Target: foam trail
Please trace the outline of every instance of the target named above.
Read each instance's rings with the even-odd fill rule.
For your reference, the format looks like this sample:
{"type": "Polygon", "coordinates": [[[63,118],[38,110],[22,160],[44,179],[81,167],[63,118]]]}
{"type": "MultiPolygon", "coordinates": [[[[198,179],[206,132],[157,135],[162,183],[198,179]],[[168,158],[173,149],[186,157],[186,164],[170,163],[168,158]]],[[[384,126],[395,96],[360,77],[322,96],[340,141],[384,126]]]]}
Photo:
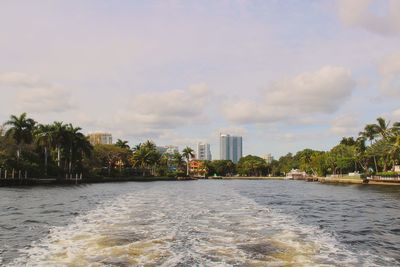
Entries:
{"type": "Polygon", "coordinates": [[[114,200],[105,202],[86,214],[76,217],[74,221],[65,227],[53,227],[47,236],[23,252],[23,256],[13,262],[13,266],[133,266],[151,265],[174,266],[181,264],[185,266],[339,266],[373,265],[369,254],[362,259],[344,247],[332,236],[316,227],[299,224],[293,217],[262,206],[230,189],[217,188],[207,191],[193,187],[187,188],[170,187],[168,191],[157,186],[149,189],[120,196],[114,200]]]}

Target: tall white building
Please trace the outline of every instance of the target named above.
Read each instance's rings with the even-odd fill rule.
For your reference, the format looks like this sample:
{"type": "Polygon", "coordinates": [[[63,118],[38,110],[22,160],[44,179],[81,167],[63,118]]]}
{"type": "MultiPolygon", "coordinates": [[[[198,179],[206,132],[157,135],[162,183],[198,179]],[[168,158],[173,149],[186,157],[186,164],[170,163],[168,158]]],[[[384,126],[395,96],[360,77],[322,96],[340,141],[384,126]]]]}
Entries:
{"type": "Polygon", "coordinates": [[[200,141],[197,145],[197,159],[202,160],[212,160],[212,157],[210,149],[210,144],[206,143],[201,143],[200,141]]]}
{"type": "Polygon", "coordinates": [[[237,163],[242,156],[242,137],[240,136],[232,136],[228,134],[220,134],[220,159],[223,160],[230,160],[235,163],[237,163]]]}

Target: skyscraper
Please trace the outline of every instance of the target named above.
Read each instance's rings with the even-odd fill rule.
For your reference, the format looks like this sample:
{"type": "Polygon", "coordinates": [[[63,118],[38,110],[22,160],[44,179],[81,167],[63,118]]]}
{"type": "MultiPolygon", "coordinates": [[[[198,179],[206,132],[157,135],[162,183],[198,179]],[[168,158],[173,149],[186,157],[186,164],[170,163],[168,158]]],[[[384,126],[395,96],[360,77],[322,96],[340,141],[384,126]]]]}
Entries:
{"type": "Polygon", "coordinates": [[[235,163],[237,163],[242,156],[242,137],[240,136],[232,136],[228,134],[220,134],[220,159],[223,160],[230,160],[234,162],[235,163]]]}
{"type": "Polygon", "coordinates": [[[210,144],[206,143],[201,143],[200,141],[197,145],[197,159],[200,160],[212,160],[212,158],[210,148],[210,144]]]}

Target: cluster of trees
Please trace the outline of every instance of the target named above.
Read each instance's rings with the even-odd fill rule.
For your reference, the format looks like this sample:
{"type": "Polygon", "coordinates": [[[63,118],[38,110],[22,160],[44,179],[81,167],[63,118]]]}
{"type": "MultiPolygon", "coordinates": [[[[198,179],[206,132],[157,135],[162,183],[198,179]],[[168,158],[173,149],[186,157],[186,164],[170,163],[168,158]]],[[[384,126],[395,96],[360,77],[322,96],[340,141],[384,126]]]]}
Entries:
{"type": "Polygon", "coordinates": [[[84,172],[85,159],[91,155],[92,147],[82,132],[81,128],[61,122],[55,122],[51,124],[39,124],[35,120],[28,118],[26,112],[18,116],[12,115],[9,120],[5,123],[0,138],[0,168],[7,169],[24,170],[35,176],[59,176],[63,174],[79,173],[84,172]]]}
{"type": "Polygon", "coordinates": [[[131,148],[127,141],[119,140],[113,145],[100,144],[92,146],[85,135],[81,131],[81,127],[76,127],[69,123],[57,122],[50,124],[40,124],[24,113],[19,116],[12,115],[0,130],[0,169],[6,170],[27,171],[30,177],[56,177],[63,178],[83,174],[84,177],[142,176],[168,175],[172,176],[188,174],[189,167],[188,163],[190,158],[194,157],[194,150],[187,146],[181,153],[177,152],[173,154],[160,154],[153,142],[147,141],[131,148]]]}
{"type": "MultiPolygon", "coordinates": [[[[91,145],[86,137],[81,131],[81,127],[76,127],[69,123],[57,122],[50,124],[40,124],[24,113],[19,116],[12,115],[0,130],[0,169],[28,171],[30,177],[63,177],[82,173],[84,177],[146,176],[182,176],[189,175],[189,160],[194,156],[193,149],[186,147],[182,152],[168,153],[161,154],[153,142],[149,141],[130,147],[127,141],[119,140],[113,145],[91,145]]],[[[386,172],[392,169],[399,163],[400,149],[400,122],[391,123],[382,118],[378,118],[376,123],[366,125],[357,137],[343,137],[339,144],[328,151],[318,151],[310,149],[305,149],[294,154],[290,153],[268,163],[260,157],[249,155],[241,158],[237,164],[229,160],[216,160],[204,162],[209,176],[226,176],[230,175],[257,176],[263,176],[267,175],[278,176],[284,175],[292,169],[300,169],[312,175],[340,174],[357,171],[364,173],[386,172]]]]}
{"type": "Polygon", "coordinates": [[[386,172],[393,170],[395,165],[399,163],[400,155],[400,122],[396,122],[392,124],[381,117],[374,123],[366,125],[357,137],[343,137],[339,144],[335,146],[329,151],[318,151],[307,149],[298,152],[294,155],[290,153],[272,162],[270,166],[272,175],[283,175],[293,169],[300,169],[305,171],[309,174],[324,176],[328,174],[342,174],[357,171],[367,174],[373,173],[386,172]]]}

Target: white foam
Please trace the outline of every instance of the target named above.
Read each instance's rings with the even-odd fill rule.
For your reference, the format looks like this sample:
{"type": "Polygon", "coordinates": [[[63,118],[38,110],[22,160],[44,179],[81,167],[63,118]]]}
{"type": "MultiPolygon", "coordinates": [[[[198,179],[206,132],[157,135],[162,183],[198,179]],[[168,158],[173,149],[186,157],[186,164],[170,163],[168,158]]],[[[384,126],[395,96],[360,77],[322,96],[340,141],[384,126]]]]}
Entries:
{"type": "Polygon", "coordinates": [[[97,266],[117,264],[139,265],[148,264],[172,266],[182,263],[189,265],[222,266],[258,264],[270,266],[280,266],[284,264],[299,266],[360,265],[373,265],[370,255],[366,253],[365,259],[361,261],[359,257],[342,245],[331,235],[315,227],[301,224],[291,216],[260,205],[253,201],[238,194],[234,190],[217,188],[209,191],[188,187],[171,187],[167,190],[163,187],[153,187],[147,190],[126,194],[104,203],[87,213],[77,217],[67,227],[53,227],[44,239],[33,243],[31,247],[22,252],[23,256],[13,262],[12,266],[97,266]]]}

